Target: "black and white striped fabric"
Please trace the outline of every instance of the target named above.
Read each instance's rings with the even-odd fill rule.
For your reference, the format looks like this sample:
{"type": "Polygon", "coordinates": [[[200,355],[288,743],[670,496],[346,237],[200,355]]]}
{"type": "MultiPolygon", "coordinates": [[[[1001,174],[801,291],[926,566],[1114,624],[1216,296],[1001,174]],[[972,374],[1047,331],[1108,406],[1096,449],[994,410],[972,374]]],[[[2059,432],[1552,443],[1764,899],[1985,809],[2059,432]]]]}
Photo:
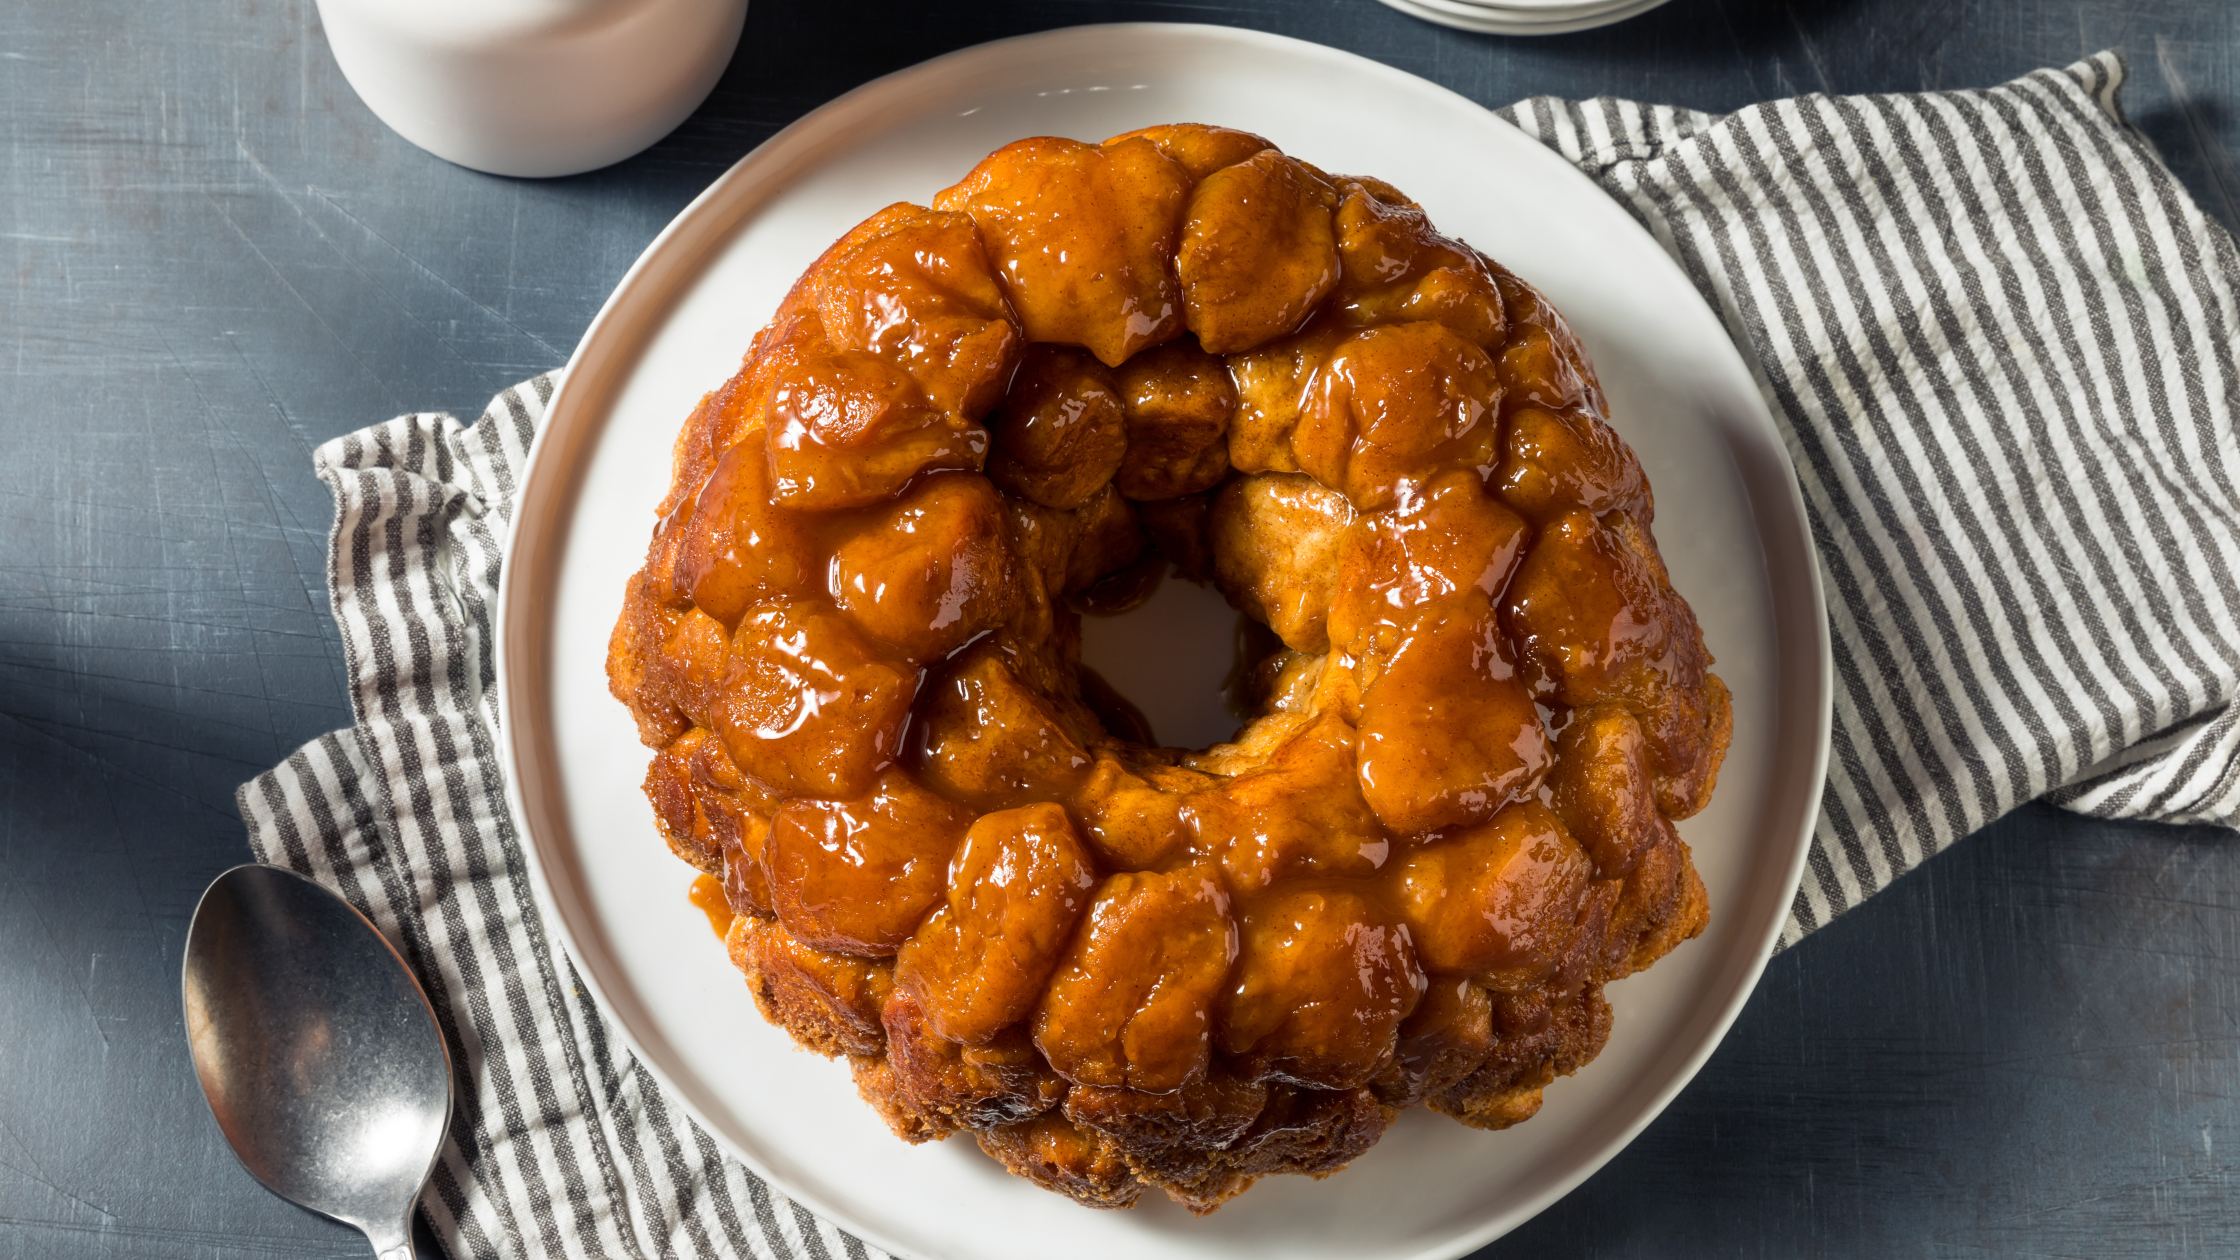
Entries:
{"type": "MultiPolygon", "coordinates": [[[[2239,254],[2190,202],[2117,110],[2121,63],[2108,55],[1987,91],[1876,98],[1801,98],[1717,117],[1618,101],[1525,101],[1508,116],[1604,183],[1683,264],[1751,360],[1797,463],[1829,587],[1838,676],[1834,761],[1810,870],[1785,938],[1793,942],[1959,836],[2038,795],[2098,815],[2231,822],[2240,811],[2240,585],[2233,580],[2240,527],[2232,417],[2239,254]]],[[[402,417],[324,445],[316,463],[338,500],[328,573],[358,724],[310,744],[239,792],[255,855],[338,888],[395,942],[428,987],[461,1074],[454,1129],[422,1207],[454,1258],[867,1260],[879,1254],[802,1210],[729,1159],[661,1094],[591,1007],[536,907],[500,782],[494,688],[495,590],[516,475],[557,379],[550,374],[504,392],[472,427],[436,413],[402,417]]]]}
{"type": "Polygon", "coordinates": [[[1809,868],[1783,939],[1791,944],[1958,838],[2035,797],[2101,816],[2231,824],[2240,816],[2240,498],[2233,412],[2240,376],[2234,240],[2202,214],[2119,110],[2123,62],[2105,54],[1984,91],[1783,100],[1719,117],[1622,101],[1525,100],[1504,115],[1572,161],[1628,207],[1683,266],[1749,359],[1798,469],[1827,588],[1836,671],[1832,762],[1809,868]]]}

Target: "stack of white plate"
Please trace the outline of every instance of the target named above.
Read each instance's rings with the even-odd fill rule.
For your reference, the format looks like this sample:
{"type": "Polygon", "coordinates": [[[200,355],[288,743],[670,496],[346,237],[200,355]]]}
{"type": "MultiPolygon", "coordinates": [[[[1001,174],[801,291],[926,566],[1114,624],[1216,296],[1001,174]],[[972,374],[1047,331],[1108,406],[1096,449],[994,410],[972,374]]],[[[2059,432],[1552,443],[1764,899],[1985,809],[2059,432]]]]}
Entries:
{"type": "Polygon", "coordinates": [[[1657,7],[1665,0],[1382,0],[1387,6],[1426,20],[1456,28],[1489,33],[1517,35],[1556,34],[1584,30],[1613,23],[1657,7]]]}

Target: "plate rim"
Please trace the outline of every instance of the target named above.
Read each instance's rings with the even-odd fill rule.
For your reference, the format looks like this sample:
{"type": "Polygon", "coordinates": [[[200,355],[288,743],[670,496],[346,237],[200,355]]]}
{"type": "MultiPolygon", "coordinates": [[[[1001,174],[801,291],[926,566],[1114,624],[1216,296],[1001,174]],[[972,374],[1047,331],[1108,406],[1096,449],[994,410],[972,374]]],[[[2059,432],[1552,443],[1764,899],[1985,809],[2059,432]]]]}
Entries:
{"type": "MultiPolygon", "coordinates": [[[[626,354],[612,343],[633,338],[609,326],[629,318],[655,321],[679,296],[669,283],[693,267],[812,160],[816,147],[874,124],[864,107],[970,61],[1017,56],[1020,50],[1118,35],[1228,41],[1281,53],[1350,63],[1353,69],[1451,99],[1513,131],[1513,124],[1452,89],[1357,53],[1271,32],[1199,23],[1127,22],[1062,27],[971,45],[878,76],[808,111],[742,155],[663,226],[617,282],[571,353],[521,468],[502,557],[496,616],[496,698],[506,799],[539,914],[571,959],[580,982],[613,1032],[666,1094],[730,1156],[815,1215],[900,1258],[927,1254],[864,1224],[814,1192],[805,1193],[734,1141],[674,1082],[634,1025],[617,1013],[641,1008],[614,1000],[577,939],[582,925],[563,906],[547,864],[547,855],[535,822],[559,811],[527,790],[557,776],[549,732],[523,718],[551,656],[548,627],[516,610],[552,539],[530,525],[569,503],[583,464],[566,457],[597,433],[604,416],[578,399],[607,362],[643,353],[644,337],[626,354]],[[730,219],[710,218],[711,207],[738,194],[742,199],[730,219]],[[759,182],[769,189],[762,198],[742,190],[759,182]]],[[[1784,719],[1792,706],[1780,699],[1795,668],[1810,672],[1814,735],[1778,905],[1793,905],[1811,847],[1831,750],[1834,668],[1823,578],[1793,460],[1760,390],[1752,389],[1750,417],[1784,472],[1787,494],[1779,503],[1752,498],[1761,547],[1768,542],[1764,509],[1776,505],[1795,528],[1777,541],[1803,548],[1803,608],[1774,595],[1770,605],[1778,653],[1774,711],[1784,719]]],[[[1565,1175],[1475,1227],[1411,1254],[1411,1260],[1450,1260],[1476,1250],[1541,1213],[1603,1168],[1668,1107],[1723,1042],[1773,956],[1788,917],[1785,910],[1772,918],[1700,1043],[1640,1111],[1565,1175]]],[[[1587,176],[1551,153],[1559,169],[1607,197],[1587,176]]],[[[1736,367],[1754,379],[1749,362],[1729,340],[1736,367]]],[[[1705,309],[1724,331],[1715,307],[1705,309]]]]}
{"type": "Polygon", "coordinates": [[[1460,0],[1453,6],[1420,3],[1416,0],[1380,0],[1384,5],[1408,16],[1452,29],[1474,33],[1526,37],[1552,36],[1594,30],[1636,17],[1662,6],[1668,0],[1626,0],[1586,14],[1576,14],[1564,9],[1551,9],[1546,16],[1530,16],[1531,11],[1511,10],[1515,17],[1490,9],[1482,13],[1464,11],[1468,0],[1460,0]]]}

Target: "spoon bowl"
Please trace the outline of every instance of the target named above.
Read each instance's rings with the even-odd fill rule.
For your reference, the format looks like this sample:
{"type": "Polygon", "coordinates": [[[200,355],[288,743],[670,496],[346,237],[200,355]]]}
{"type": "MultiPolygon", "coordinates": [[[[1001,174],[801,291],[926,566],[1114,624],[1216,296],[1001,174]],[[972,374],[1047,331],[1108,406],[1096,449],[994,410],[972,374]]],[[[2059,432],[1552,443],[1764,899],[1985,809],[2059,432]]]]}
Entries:
{"type": "Polygon", "coordinates": [[[273,1193],[365,1232],[380,1260],[411,1260],[411,1213],[438,1154],[453,1102],[449,1057],[431,1006],[415,977],[380,932],[346,901],[309,879],[275,866],[243,865],[222,873],[202,895],[188,934],[181,980],[185,1024],[194,1065],[213,1114],[243,1166],[273,1193]]]}

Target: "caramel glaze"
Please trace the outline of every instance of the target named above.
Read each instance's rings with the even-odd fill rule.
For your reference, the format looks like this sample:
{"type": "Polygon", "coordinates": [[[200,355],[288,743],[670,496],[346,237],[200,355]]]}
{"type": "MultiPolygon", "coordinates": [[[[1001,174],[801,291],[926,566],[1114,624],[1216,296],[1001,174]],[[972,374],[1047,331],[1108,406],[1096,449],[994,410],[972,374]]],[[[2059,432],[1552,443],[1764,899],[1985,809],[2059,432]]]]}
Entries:
{"type": "Polygon", "coordinates": [[[1002,148],[928,207],[892,205],[845,235],[800,279],[731,380],[703,401],[676,440],[674,484],[611,641],[610,681],[656,752],[645,787],[671,849],[704,873],[694,888],[767,1016],[812,1050],[850,1057],[862,1093],[908,1141],[968,1130],[1011,1170],[1095,1207],[1125,1207],[1151,1186],[1206,1212],[1265,1174],[1332,1172],[1373,1143],[1400,1108],[1420,1104],[1497,1129],[1531,1116],[1547,1083],[1595,1056],[1610,1026],[1601,990],[1703,929],[1706,898],[1673,823],[1708,802],[1731,725],[1727,694],[1650,537],[1654,501],[1575,336],[1530,285],[1432,227],[1419,207],[1379,180],[1330,176],[1245,133],[1186,124],[1088,144],[1042,137],[1002,148]],[[1139,717],[1079,666],[1078,608],[1137,600],[1169,566],[1218,587],[1281,642],[1237,683],[1259,706],[1234,742],[1203,751],[1147,747],[1139,717]]]}

